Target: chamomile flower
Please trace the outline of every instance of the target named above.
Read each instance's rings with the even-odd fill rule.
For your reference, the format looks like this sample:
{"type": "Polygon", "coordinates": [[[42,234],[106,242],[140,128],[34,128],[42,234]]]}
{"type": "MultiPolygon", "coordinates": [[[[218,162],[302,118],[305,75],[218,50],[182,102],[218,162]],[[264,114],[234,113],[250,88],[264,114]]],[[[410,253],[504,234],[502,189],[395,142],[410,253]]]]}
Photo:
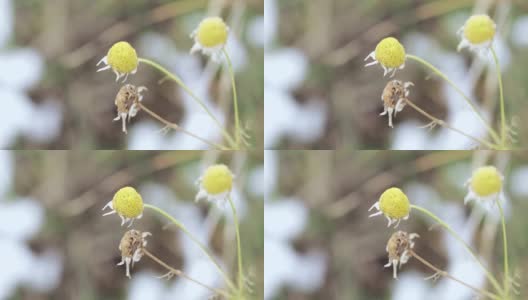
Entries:
{"type": "Polygon", "coordinates": [[[127,80],[129,74],[136,74],[139,62],[138,57],[135,49],[127,42],[122,41],[113,45],[109,50],[106,56],[99,61],[97,65],[103,64],[106,65],[96,71],[98,72],[107,70],[112,69],[116,76],[116,82],[122,77],[124,77],[123,83],[127,80]]]}
{"type": "Polygon", "coordinates": [[[197,29],[193,31],[190,37],[194,39],[194,44],[190,51],[191,54],[200,51],[205,55],[211,56],[214,61],[219,62],[221,58],[222,51],[227,41],[229,30],[229,28],[220,17],[208,17],[201,21],[197,29]]]}
{"type": "Polygon", "coordinates": [[[384,111],[379,115],[384,115],[388,114],[388,123],[389,127],[393,127],[392,118],[394,114],[394,116],[404,108],[406,103],[405,101],[410,93],[409,87],[415,85],[411,82],[403,82],[399,80],[390,80],[387,84],[382,93],[381,99],[384,105],[384,111]]]}
{"type": "Polygon", "coordinates": [[[115,105],[117,109],[117,116],[113,120],[115,121],[122,120],[122,130],[125,134],[127,133],[126,122],[129,122],[131,118],[135,117],[139,111],[139,107],[138,103],[142,101],[143,97],[141,93],[148,90],[147,88],[142,86],[138,87],[130,84],[125,84],[120,90],[117,95],[115,99],[115,105]]]}
{"type": "Polygon", "coordinates": [[[377,45],[374,51],[371,52],[365,59],[365,61],[370,58],[374,60],[366,64],[365,66],[375,65],[379,63],[382,67],[384,71],[384,76],[392,72],[390,78],[394,76],[397,69],[403,69],[405,66],[405,62],[406,54],[404,46],[395,38],[391,37],[387,37],[380,41],[377,45]]]}
{"type": "Polygon", "coordinates": [[[413,249],[415,244],[413,240],[419,236],[418,234],[414,233],[409,234],[409,233],[402,231],[397,231],[392,235],[387,243],[386,250],[388,252],[388,256],[389,262],[383,267],[393,267],[393,278],[397,279],[397,269],[401,267],[403,264],[407,263],[411,256],[409,252],[413,249]]]}
{"type": "Polygon", "coordinates": [[[117,213],[121,218],[122,221],[121,226],[125,224],[130,221],[129,228],[135,219],[141,219],[144,207],[142,197],[134,188],[130,187],[125,187],[118,190],[115,194],[112,200],[103,207],[103,211],[108,207],[112,210],[102,215],[104,216],[109,215],[117,213]]]}
{"type": "Polygon", "coordinates": [[[470,17],[462,27],[457,31],[457,35],[460,36],[461,40],[457,48],[458,51],[466,47],[473,51],[480,52],[484,52],[488,50],[491,46],[494,37],[496,32],[496,25],[494,21],[487,15],[475,15],[470,17]]]}
{"type": "Polygon", "coordinates": [[[485,166],[479,168],[474,171],[471,178],[465,183],[468,188],[468,192],[464,200],[464,204],[466,204],[472,200],[478,200],[484,202],[496,203],[493,201],[503,197],[503,193],[502,191],[504,176],[493,166],[485,166]]]}
{"type": "Polygon", "coordinates": [[[125,233],[120,242],[118,249],[120,250],[122,259],[117,265],[126,265],[126,276],[131,278],[130,271],[130,266],[133,266],[135,262],[139,262],[144,254],[143,250],[146,246],[147,242],[146,238],[152,234],[148,232],[142,232],[135,230],[130,230],[125,233]]]}
{"type": "Polygon", "coordinates": [[[208,167],[198,181],[199,189],[195,199],[197,201],[203,198],[207,200],[212,202],[216,202],[218,205],[223,203],[228,196],[232,189],[233,181],[234,176],[230,170],[226,165],[222,164],[219,164],[208,167]]]}
{"type": "Polygon", "coordinates": [[[379,211],[372,214],[368,217],[378,216],[383,214],[387,218],[389,227],[394,223],[396,228],[402,220],[407,220],[409,216],[410,210],[410,203],[404,192],[400,189],[395,187],[391,187],[383,192],[379,199],[369,210],[369,211],[375,208],[379,211]]]}

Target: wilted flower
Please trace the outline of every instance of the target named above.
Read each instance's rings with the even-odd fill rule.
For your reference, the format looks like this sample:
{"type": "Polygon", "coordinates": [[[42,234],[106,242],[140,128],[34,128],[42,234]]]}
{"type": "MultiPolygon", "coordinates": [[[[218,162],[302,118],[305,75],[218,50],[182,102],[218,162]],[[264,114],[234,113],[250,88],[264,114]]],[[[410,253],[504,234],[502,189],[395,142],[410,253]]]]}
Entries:
{"type": "Polygon", "coordinates": [[[146,237],[150,236],[152,234],[148,232],[142,232],[135,230],[128,230],[124,235],[121,240],[118,249],[121,251],[122,261],[116,265],[126,265],[126,276],[131,278],[130,271],[130,266],[133,267],[134,263],[140,261],[143,255],[143,249],[146,247],[147,243],[146,237]]]}
{"type": "Polygon", "coordinates": [[[106,64],[96,72],[112,69],[116,76],[116,82],[122,77],[124,77],[123,83],[125,82],[129,74],[136,74],[139,61],[135,49],[127,42],[122,41],[113,45],[108,51],[107,55],[100,60],[97,65],[98,66],[102,63],[106,64]]]}
{"type": "Polygon", "coordinates": [[[365,61],[370,58],[374,60],[371,62],[366,64],[365,66],[369,66],[373,65],[380,64],[384,70],[384,76],[391,72],[392,72],[390,78],[394,76],[397,69],[403,69],[405,66],[405,60],[406,56],[405,49],[401,43],[396,39],[392,37],[387,37],[389,38],[385,38],[378,43],[374,51],[371,52],[365,59],[365,61]]]}
{"type": "Polygon", "coordinates": [[[407,262],[411,256],[409,252],[414,248],[414,239],[420,236],[414,232],[410,234],[406,232],[402,231],[396,231],[390,238],[387,243],[386,250],[388,253],[388,263],[383,267],[393,267],[393,278],[397,279],[397,269],[407,262]]]}
{"type": "Polygon", "coordinates": [[[391,187],[382,193],[379,199],[369,210],[369,211],[375,208],[379,211],[369,216],[370,217],[377,216],[383,214],[387,218],[388,222],[388,227],[395,223],[395,227],[397,227],[402,219],[407,220],[409,216],[410,210],[410,203],[407,197],[400,189],[395,187],[391,187]]]}
{"type": "Polygon", "coordinates": [[[135,219],[141,219],[144,207],[141,195],[132,187],[125,187],[118,190],[115,194],[112,200],[106,204],[103,208],[103,210],[110,206],[111,211],[104,214],[103,216],[109,215],[117,213],[121,218],[122,222],[121,225],[123,226],[126,222],[130,221],[129,228],[135,219]]]}
{"type": "Polygon", "coordinates": [[[389,122],[389,126],[393,127],[392,119],[392,115],[396,116],[397,112],[400,112],[405,106],[405,99],[410,95],[409,87],[415,85],[411,82],[403,82],[399,80],[390,80],[387,84],[383,91],[381,98],[384,105],[384,111],[379,115],[384,115],[388,114],[389,122]]]}
{"type": "Polygon", "coordinates": [[[113,119],[115,121],[122,120],[122,131],[127,134],[126,122],[129,122],[131,118],[135,117],[139,110],[138,102],[142,101],[143,97],[141,93],[148,90],[146,87],[141,86],[136,88],[136,86],[129,84],[125,84],[119,91],[115,99],[115,103],[117,110],[117,117],[113,119]]]}

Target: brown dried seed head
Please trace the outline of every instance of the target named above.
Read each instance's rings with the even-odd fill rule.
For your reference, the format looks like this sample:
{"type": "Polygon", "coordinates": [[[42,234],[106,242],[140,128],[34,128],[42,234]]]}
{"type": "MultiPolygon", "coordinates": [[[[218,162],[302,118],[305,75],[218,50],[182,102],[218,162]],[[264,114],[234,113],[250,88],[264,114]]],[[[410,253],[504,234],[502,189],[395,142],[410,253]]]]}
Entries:
{"type": "Polygon", "coordinates": [[[121,252],[122,257],[133,257],[137,249],[142,249],[145,244],[145,235],[141,232],[137,230],[128,230],[124,235],[121,240],[119,245],[119,249],[121,252]]]}
{"type": "Polygon", "coordinates": [[[385,106],[393,108],[398,100],[405,97],[405,88],[403,82],[399,80],[392,80],[387,83],[387,84],[384,89],[382,95],[382,99],[384,103],[385,106]]]}
{"type": "Polygon", "coordinates": [[[133,104],[139,101],[140,96],[138,90],[135,85],[127,84],[121,88],[116,96],[115,100],[115,104],[117,108],[118,113],[128,113],[130,109],[133,104]]]}
{"type": "Polygon", "coordinates": [[[390,261],[395,260],[399,260],[405,252],[413,248],[414,244],[413,239],[419,236],[415,233],[409,234],[403,231],[396,231],[390,238],[387,244],[386,250],[387,250],[390,261]]]}

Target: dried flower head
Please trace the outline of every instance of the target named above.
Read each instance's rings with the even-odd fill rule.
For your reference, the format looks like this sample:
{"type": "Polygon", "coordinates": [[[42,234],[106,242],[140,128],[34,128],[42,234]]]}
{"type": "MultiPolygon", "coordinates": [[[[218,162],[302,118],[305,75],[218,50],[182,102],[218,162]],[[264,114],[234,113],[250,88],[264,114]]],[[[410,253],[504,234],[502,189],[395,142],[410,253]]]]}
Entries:
{"type": "Polygon", "coordinates": [[[146,247],[147,243],[146,237],[150,236],[152,234],[148,232],[141,232],[137,230],[130,230],[125,233],[120,242],[118,249],[120,250],[122,259],[117,265],[126,265],[126,276],[131,278],[130,271],[130,267],[134,265],[134,263],[139,261],[143,255],[143,249],[146,247]]]}
{"type": "Polygon", "coordinates": [[[465,183],[468,187],[468,192],[464,200],[464,204],[467,204],[472,199],[484,201],[489,200],[495,200],[502,196],[503,176],[494,166],[485,166],[477,169],[473,172],[472,177],[465,183]]]}
{"type": "Polygon", "coordinates": [[[475,15],[470,17],[462,27],[456,32],[460,36],[461,40],[457,48],[458,51],[466,47],[473,51],[477,51],[482,52],[488,50],[492,43],[496,30],[496,25],[494,21],[487,15],[475,15]]]}
{"type": "Polygon", "coordinates": [[[110,215],[116,213],[120,216],[122,221],[121,225],[123,226],[126,222],[130,221],[129,228],[135,219],[141,219],[144,207],[142,197],[134,188],[130,187],[123,187],[116,192],[112,200],[106,204],[103,208],[103,210],[110,206],[111,211],[104,214],[103,216],[110,215]]]}
{"type": "Polygon", "coordinates": [[[404,46],[396,39],[392,37],[387,37],[389,38],[385,38],[378,43],[374,51],[371,52],[365,59],[365,61],[370,58],[374,60],[366,64],[365,66],[375,65],[379,63],[382,67],[384,71],[384,76],[391,72],[392,72],[391,77],[394,76],[397,69],[403,69],[405,66],[405,62],[406,54],[404,46]]]}
{"type": "Polygon", "coordinates": [[[227,166],[223,164],[211,165],[213,166],[208,167],[198,181],[199,191],[196,196],[196,200],[203,198],[205,198],[209,201],[214,201],[220,204],[224,201],[232,189],[233,179],[234,176],[227,166]]]}
{"type": "Polygon", "coordinates": [[[400,112],[405,106],[405,101],[410,94],[409,87],[415,85],[411,82],[403,82],[399,80],[392,80],[387,83],[384,89],[381,97],[384,107],[384,111],[379,115],[384,115],[388,114],[389,122],[389,126],[393,127],[392,119],[392,115],[396,116],[397,112],[400,112]]]}
{"type": "Polygon", "coordinates": [[[215,61],[219,61],[221,56],[221,52],[227,41],[229,30],[229,28],[220,17],[208,17],[201,21],[197,29],[192,32],[191,36],[194,40],[195,43],[191,49],[191,54],[201,50],[204,55],[211,56],[215,61]]]}
{"type": "Polygon", "coordinates": [[[144,99],[141,93],[148,90],[147,88],[143,86],[137,87],[130,84],[126,84],[121,88],[116,96],[115,100],[115,104],[117,109],[117,117],[113,119],[115,121],[122,120],[122,131],[127,134],[126,122],[129,122],[131,118],[135,117],[139,110],[139,106],[138,103],[144,99]]]}
{"type": "Polygon", "coordinates": [[[387,243],[386,250],[388,253],[388,263],[383,267],[390,267],[392,264],[393,270],[393,278],[397,279],[397,269],[402,265],[408,262],[409,258],[411,257],[410,252],[414,247],[414,241],[412,241],[420,235],[413,233],[409,234],[409,233],[402,231],[398,231],[393,233],[387,243]]]}
{"type": "Polygon", "coordinates": [[[409,216],[410,210],[410,203],[404,192],[400,189],[395,187],[391,187],[383,192],[379,199],[369,210],[369,211],[375,208],[379,211],[369,216],[370,217],[377,216],[383,214],[387,218],[388,222],[388,227],[395,222],[395,228],[397,227],[402,219],[407,220],[409,216]]]}
{"type": "Polygon", "coordinates": [[[136,74],[139,62],[138,57],[135,49],[127,42],[121,41],[122,42],[115,43],[108,51],[107,55],[100,60],[97,65],[98,66],[103,62],[105,66],[96,71],[98,72],[106,70],[111,69],[113,70],[116,76],[116,82],[122,77],[124,77],[123,83],[127,80],[129,74],[136,74]]]}

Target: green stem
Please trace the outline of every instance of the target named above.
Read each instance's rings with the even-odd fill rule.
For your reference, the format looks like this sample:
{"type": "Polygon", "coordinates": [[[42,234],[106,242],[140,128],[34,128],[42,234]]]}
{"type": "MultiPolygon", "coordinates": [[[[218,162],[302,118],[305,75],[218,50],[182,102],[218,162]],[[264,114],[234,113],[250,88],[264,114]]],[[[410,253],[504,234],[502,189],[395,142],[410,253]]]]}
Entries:
{"type": "Polygon", "coordinates": [[[235,139],[237,147],[240,147],[240,135],[241,137],[240,126],[238,109],[238,105],[237,92],[234,72],[231,60],[225,48],[222,49],[222,50],[227,62],[229,72],[232,86],[233,98],[234,111],[235,117],[235,139]]]}
{"type": "Polygon", "coordinates": [[[232,289],[235,289],[234,285],[226,274],[215,260],[209,253],[205,246],[193,235],[189,232],[183,224],[174,218],[163,210],[155,206],[148,204],[144,204],[144,207],[149,208],[155,211],[163,216],[168,219],[188,236],[202,251],[216,267],[219,272],[222,276],[227,285],[232,289]]]}
{"type": "Polygon", "coordinates": [[[443,227],[458,241],[463,245],[466,250],[480,266],[485,273],[488,279],[499,293],[503,293],[502,292],[501,288],[498,282],[492,274],[487,269],[481,262],[477,257],[477,256],[466,242],[446,223],[437,216],[425,208],[415,205],[411,205],[411,207],[425,214],[433,219],[443,227]]]}
{"type": "Polygon", "coordinates": [[[447,76],[438,69],[431,64],[425,60],[415,55],[407,54],[406,57],[410,59],[420,63],[428,68],[447,82],[463,97],[466,102],[472,109],[477,115],[482,122],[489,133],[496,142],[500,142],[500,139],[495,130],[490,127],[481,114],[472,102],[455,83],[450,80],[447,76]]]}
{"type": "Polygon", "coordinates": [[[242,258],[241,245],[239,229],[239,222],[237,214],[236,209],[232,200],[231,195],[229,195],[228,198],[232,211],[234,220],[236,235],[237,243],[237,247],[238,269],[238,286],[241,291],[243,290],[243,275],[242,258]]]}
{"type": "Polygon", "coordinates": [[[495,51],[493,47],[490,47],[491,52],[495,63],[499,86],[500,99],[500,103],[501,125],[501,143],[504,148],[506,145],[506,125],[505,108],[503,90],[503,86],[502,79],[501,70],[498,58],[495,51]]]}
{"type": "Polygon", "coordinates": [[[504,284],[505,296],[509,298],[509,272],[508,251],[508,247],[506,229],[505,219],[503,209],[501,205],[499,200],[497,199],[496,201],[499,208],[501,219],[502,224],[503,244],[503,248],[504,254],[503,252],[504,260],[504,284]]]}
{"type": "Polygon", "coordinates": [[[155,62],[148,59],[143,58],[139,58],[138,61],[146,64],[156,69],[175,82],[189,94],[204,110],[211,118],[216,124],[222,132],[224,137],[231,146],[233,146],[234,142],[232,138],[226,131],[218,120],[201,100],[195,95],[191,89],[187,87],[180,78],[170,72],[162,66],[155,62]]]}

